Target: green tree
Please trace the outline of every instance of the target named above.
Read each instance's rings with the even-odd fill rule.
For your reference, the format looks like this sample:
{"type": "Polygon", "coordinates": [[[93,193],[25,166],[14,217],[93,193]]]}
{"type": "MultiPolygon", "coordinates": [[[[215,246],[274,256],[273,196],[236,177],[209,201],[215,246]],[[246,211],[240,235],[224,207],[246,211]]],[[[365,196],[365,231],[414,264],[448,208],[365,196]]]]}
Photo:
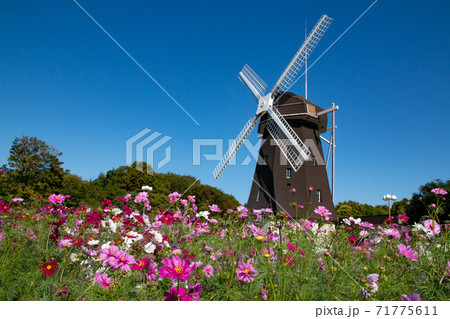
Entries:
{"type": "Polygon", "coordinates": [[[447,200],[442,201],[442,196],[434,194],[430,190],[437,188],[441,188],[445,189],[450,194],[450,180],[444,181],[437,179],[427,183],[419,187],[418,193],[413,193],[412,197],[409,203],[406,207],[406,214],[411,218],[411,222],[418,222],[423,217],[429,215],[430,204],[436,204],[437,200],[441,196],[440,201],[442,203],[441,210],[440,214],[438,216],[441,221],[449,220],[450,214],[450,205],[447,200]]]}
{"type": "Polygon", "coordinates": [[[64,163],[58,159],[63,154],[53,147],[46,144],[45,142],[34,137],[22,136],[23,137],[14,139],[8,159],[8,176],[11,182],[15,184],[16,195],[26,197],[31,197],[35,195],[48,195],[59,190],[62,185],[64,174],[64,169],[60,166],[64,163]]]}
{"type": "Polygon", "coordinates": [[[337,214],[340,219],[343,218],[349,217],[353,217],[353,211],[351,206],[349,205],[343,204],[339,206],[338,206],[337,210],[337,214]]]}

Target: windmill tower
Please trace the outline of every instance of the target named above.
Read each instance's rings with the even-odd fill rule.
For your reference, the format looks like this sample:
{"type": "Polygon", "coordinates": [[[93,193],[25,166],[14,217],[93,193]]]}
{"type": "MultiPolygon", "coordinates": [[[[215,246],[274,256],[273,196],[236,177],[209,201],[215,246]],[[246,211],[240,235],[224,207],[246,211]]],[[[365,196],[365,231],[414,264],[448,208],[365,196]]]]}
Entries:
{"type": "Polygon", "coordinates": [[[320,134],[327,130],[327,113],[334,111],[337,107],[324,110],[305,99],[297,95],[287,92],[307,59],[333,20],[324,14],[315,26],[269,93],[265,94],[267,86],[247,64],[239,74],[239,78],[254,98],[258,104],[256,115],[247,122],[214,170],[214,176],[217,180],[231,161],[259,120],[258,131],[263,137],[257,165],[249,198],[247,205],[249,209],[268,208],[289,213],[293,217],[300,218],[290,204],[294,198],[289,190],[296,188],[297,202],[306,206],[309,194],[308,187],[312,185],[314,189],[311,195],[311,207],[325,206],[333,213],[332,220],[337,219],[328,183],[328,179],[323,157],[320,134]]]}

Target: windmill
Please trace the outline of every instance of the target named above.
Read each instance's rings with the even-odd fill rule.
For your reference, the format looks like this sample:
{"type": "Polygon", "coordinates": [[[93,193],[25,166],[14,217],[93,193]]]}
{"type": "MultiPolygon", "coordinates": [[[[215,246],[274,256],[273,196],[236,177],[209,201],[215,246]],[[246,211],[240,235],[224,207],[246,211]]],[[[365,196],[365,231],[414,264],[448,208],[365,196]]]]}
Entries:
{"type": "Polygon", "coordinates": [[[275,210],[287,212],[292,216],[296,214],[294,208],[290,205],[293,199],[290,189],[296,188],[299,202],[306,206],[309,194],[308,186],[314,187],[316,193],[311,193],[312,206],[326,206],[336,217],[329,187],[325,165],[318,165],[317,160],[323,158],[320,134],[326,132],[327,118],[327,113],[335,110],[336,106],[326,111],[322,109],[300,96],[287,92],[307,59],[333,20],[324,14],[319,20],[278,80],[270,92],[266,94],[267,84],[246,64],[239,74],[239,78],[258,104],[255,116],[249,119],[214,170],[214,177],[217,181],[259,121],[258,131],[263,137],[250,195],[246,206],[250,209],[256,209],[269,207],[275,210]]]}

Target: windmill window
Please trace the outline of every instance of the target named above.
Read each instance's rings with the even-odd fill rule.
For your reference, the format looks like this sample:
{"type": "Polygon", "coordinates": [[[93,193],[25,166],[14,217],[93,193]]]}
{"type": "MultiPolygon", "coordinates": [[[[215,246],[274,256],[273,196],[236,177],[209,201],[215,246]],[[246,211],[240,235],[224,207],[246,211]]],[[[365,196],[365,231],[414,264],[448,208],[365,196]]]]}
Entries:
{"type": "Polygon", "coordinates": [[[317,190],[317,199],[319,203],[322,203],[323,201],[322,197],[321,190],[317,190]]]}
{"type": "Polygon", "coordinates": [[[315,157],[316,156],[312,156],[313,165],[316,166],[317,166],[317,161],[315,157]]]}
{"type": "Polygon", "coordinates": [[[259,187],[256,198],[256,202],[260,202],[262,193],[261,187],[260,189],[259,187]]]}
{"type": "Polygon", "coordinates": [[[292,178],[292,170],[291,168],[287,168],[286,171],[286,178],[288,179],[292,178]]]}

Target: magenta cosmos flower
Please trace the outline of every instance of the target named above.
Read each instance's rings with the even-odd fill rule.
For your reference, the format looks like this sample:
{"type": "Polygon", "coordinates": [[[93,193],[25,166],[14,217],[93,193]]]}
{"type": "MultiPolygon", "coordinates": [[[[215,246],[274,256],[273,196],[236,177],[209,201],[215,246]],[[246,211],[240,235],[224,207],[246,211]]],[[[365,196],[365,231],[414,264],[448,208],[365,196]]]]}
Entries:
{"type": "Polygon", "coordinates": [[[170,292],[164,292],[164,296],[166,297],[165,301],[187,301],[191,300],[192,296],[189,294],[185,296],[186,291],[187,289],[183,287],[181,288],[172,288],[171,287],[170,292]]]}
{"type": "Polygon", "coordinates": [[[325,220],[329,220],[329,217],[327,217],[333,214],[327,209],[323,206],[317,206],[319,207],[315,209],[314,212],[322,217],[326,218],[325,219],[325,220]]]}
{"type": "Polygon", "coordinates": [[[205,273],[206,277],[211,277],[213,274],[214,270],[212,265],[209,264],[204,267],[203,272],[205,273]]]}
{"type": "Polygon", "coordinates": [[[440,225],[435,221],[431,219],[428,219],[423,222],[423,223],[428,232],[433,235],[437,235],[440,233],[441,229],[440,225]]]}
{"type": "Polygon", "coordinates": [[[447,195],[448,193],[445,189],[439,188],[434,188],[436,189],[432,189],[431,192],[432,192],[439,195],[447,195]]]}
{"type": "Polygon", "coordinates": [[[237,273],[238,280],[245,282],[250,282],[254,281],[254,279],[258,274],[258,273],[253,266],[249,263],[242,263],[236,270],[236,275],[237,273]]]}
{"type": "Polygon", "coordinates": [[[221,212],[221,211],[217,205],[215,204],[208,206],[209,207],[211,212],[219,212],[217,213],[221,212]]]}
{"type": "Polygon", "coordinates": [[[177,279],[181,281],[185,281],[194,275],[190,273],[195,269],[195,264],[191,264],[189,261],[183,260],[178,256],[174,256],[171,260],[167,258],[163,258],[162,263],[167,267],[160,267],[160,277],[168,277],[173,279],[177,279]]]}
{"type": "Polygon", "coordinates": [[[110,260],[110,265],[115,268],[119,268],[119,266],[122,270],[126,272],[130,271],[130,264],[134,264],[135,262],[135,258],[131,255],[128,254],[121,250],[119,250],[110,260]]]}
{"type": "Polygon", "coordinates": [[[158,276],[158,272],[157,263],[151,260],[149,260],[148,267],[147,279],[148,281],[152,281],[156,280],[158,276]]]}
{"type": "Polygon", "coordinates": [[[405,256],[405,257],[414,261],[418,261],[418,253],[414,251],[411,247],[412,246],[405,246],[404,244],[400,244],[396,246],[398,248],[401,255],[405,256]]]}
{"type": "Polygon", "coordinates": [[[108,276],[105,272],[104,274],[96,273],[95,276],[95,280],[103,289],[108,290],[110,285],[113,281],[113,279],[108,277],[108,276]]]}
{"type": "Polygon", "coordinates": [[[62,204],[64,202],[65,198],[65,196],[60,194],[59,195],[53,194],[48,197],[48,198],[51,203],[56,204],[62,204]]]}

